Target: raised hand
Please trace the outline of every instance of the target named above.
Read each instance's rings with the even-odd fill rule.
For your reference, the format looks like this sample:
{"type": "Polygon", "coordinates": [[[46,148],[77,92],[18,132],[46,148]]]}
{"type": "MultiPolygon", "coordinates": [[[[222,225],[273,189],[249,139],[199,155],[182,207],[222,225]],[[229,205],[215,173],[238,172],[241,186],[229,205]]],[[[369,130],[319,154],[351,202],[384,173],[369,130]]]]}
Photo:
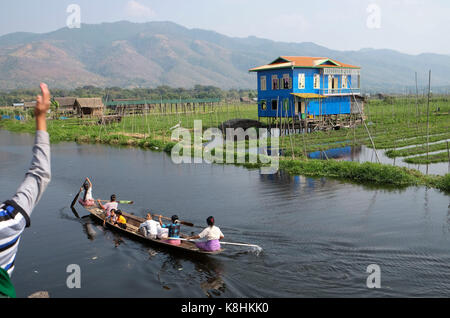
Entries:
{"type": "Polygon", "coordinates": [[[36,99],[35,115],[36,121],[36,129],[45,131],[47,130],[46,121],[46,115],[50,107],[50,96],[51,98],[50,92],[47,85],[45,83],[41,83],[40,86],[42,94],[43,95],[38,95],[36,99]]]}

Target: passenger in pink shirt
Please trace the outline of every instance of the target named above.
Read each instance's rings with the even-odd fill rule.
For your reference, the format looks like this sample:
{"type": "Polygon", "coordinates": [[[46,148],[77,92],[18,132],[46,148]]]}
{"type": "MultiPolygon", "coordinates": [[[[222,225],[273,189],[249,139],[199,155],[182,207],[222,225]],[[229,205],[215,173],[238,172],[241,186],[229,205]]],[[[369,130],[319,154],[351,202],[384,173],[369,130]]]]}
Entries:
{"type": "Polygon", "coordinates": [[[112,196],[111,194],[110,202],[109,202],[104,205],[102,205],[100,200],[97,200],[98,203],[101,209],[103,209],[106,214],[105,220],[111,216],[111,211],[113,210],[117,210],[118,208],[118,203],[116,200],[116,196],[114,193],[112,196]]]}

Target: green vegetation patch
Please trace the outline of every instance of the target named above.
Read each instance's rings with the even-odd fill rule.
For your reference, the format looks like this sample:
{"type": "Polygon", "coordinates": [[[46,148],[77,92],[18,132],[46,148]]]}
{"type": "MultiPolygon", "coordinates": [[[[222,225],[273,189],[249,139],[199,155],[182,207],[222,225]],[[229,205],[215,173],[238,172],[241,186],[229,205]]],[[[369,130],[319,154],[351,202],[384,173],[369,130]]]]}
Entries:
{"type": "Polygon", "coordinates": [[[300,175],[315,176],[339,178],[351,180],[360,183],[371,183],[383,185],[390,185],[401,186],[418,185],[420,182],[416,172],[403,167],[398,167],[394,166],[368,162],[362,163],[348,161],[318,160],[282,160],[280,163],[280,168],[294,175],[300,175]]]}
{"type": "Polygon", "coordinates": [[[405,162],[413,164],[429,164],[443,162],[449,162],[450,160],[449,156],[447,151],[443,152],[442,152],[435,154],[434,154],[427,156],[428,155],[413,157],[404,159],[405,162]]]}

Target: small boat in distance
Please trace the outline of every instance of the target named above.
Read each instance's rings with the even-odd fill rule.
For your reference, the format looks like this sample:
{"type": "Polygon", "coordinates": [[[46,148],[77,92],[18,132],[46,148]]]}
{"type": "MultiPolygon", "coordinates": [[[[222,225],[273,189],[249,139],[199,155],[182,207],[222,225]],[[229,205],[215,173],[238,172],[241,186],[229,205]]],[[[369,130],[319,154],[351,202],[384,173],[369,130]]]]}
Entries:
{"type": "MultiPolygon", "coordinates": [[[[223,249],[217,251],[211,252],[205,251],[200,249],[196,247],[195,243],[188,241],[182,241],[179,246],[173,245],[166,243],[162,240],[158,239],[154,239],[148,238],[144,236],[138,231],[139,227],[145,220],[145,219],[122,211],[122,215],[126,218],[127,222],[127,228],[125,229],[118,227],[120,226],[115,225],[108,221],[107,220],[105,224],[110,228],[116,231],[126,234],[130,236],[138,239],[144,242],[150,243],[162,247],[166,247],[171,249],[190,253],[195,254],[212,255],[216,255],[221,253],[223,249]]],[[[102,222],[102,224],[105,219],[105,214],[102,210],[97,207],[84,207],[94,218],[102,222]]],[[[189,236],[180,233],[180,238],[186,238],[189,236]]]]}

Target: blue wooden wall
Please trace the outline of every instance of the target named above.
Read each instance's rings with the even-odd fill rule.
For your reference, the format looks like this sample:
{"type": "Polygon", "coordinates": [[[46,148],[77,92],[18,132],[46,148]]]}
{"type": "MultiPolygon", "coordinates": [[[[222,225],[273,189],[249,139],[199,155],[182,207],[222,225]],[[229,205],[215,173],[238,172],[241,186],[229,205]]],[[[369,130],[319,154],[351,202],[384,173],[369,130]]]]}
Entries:
{"type": "MultiPolygon", "coordinates": [[[[273,70],[259,71],[257,77],[258,85],[258,113],[259,117],[277,117],[276,109],[272,109],[272,100],[279,100],[278,113],[278,117],[283,117],[287,116],[292,117],[295,113],[295,108],[298,105],[294,105],[295,99],[291,93],[311,93],[323,95],[328,89],[328,75],[325,75],[325,78],[320,77],[320,89],[314,89],[314,74],[320,74],[320,69],[314,68],[286,68],[273,70]],[[272,76],[277,75],[279,80],[284,74],[288,74],[292,79],[292,89],[284,89],[272,90],[272,76]],[[305,73],[305,89],[299,89],[298,87],[299,73],[305,73]],[[266,75],[266,90],[261,90],[261,77],[266,75]],[[262,101],[266,101],[266,110],[262,110],[262,101]],[[282,104],[287,105],[287,109],[282,107],[282,104]]],[[[322,115],[349,114],[351,110],[351,96],[332,96],[318,100],[307,100],[307,115],[317,116],[322,115]]],[[[342,89],[342,75],[337,75],[338,81],[339,92],[345,94],[351,93],[350,89],[342,89]]],[[[347,75],[348,87],[352,87],[352,77],[347,75]]]]}

